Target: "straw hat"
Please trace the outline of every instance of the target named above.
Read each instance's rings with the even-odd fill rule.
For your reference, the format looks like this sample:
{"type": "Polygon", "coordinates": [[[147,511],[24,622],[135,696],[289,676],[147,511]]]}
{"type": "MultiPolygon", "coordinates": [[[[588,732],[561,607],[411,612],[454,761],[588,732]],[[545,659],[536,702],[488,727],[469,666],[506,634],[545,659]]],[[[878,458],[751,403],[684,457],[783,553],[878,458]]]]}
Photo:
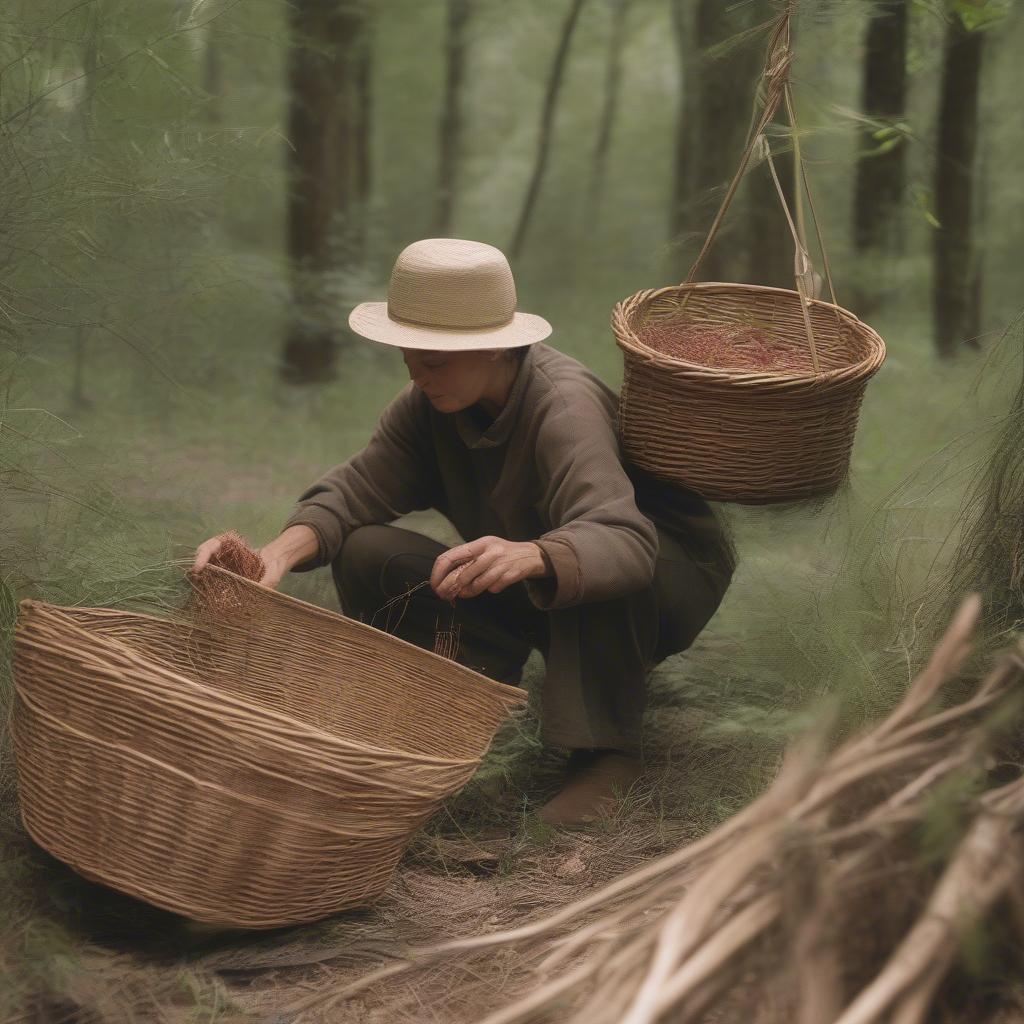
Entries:
{"type": "Polygon", "coordinates": [[[363,302],[349,314],[349,327],[361,336],[377,342],[405,348],[456,351],[517,347],[532,344],[551,335],[551,325],[540,316],[515,311],[516,289],[508,260],[500,250],[485,243],[461,239],[435,238],[414,242],[401,251],[392,269],[387,302],[363,302]]]}

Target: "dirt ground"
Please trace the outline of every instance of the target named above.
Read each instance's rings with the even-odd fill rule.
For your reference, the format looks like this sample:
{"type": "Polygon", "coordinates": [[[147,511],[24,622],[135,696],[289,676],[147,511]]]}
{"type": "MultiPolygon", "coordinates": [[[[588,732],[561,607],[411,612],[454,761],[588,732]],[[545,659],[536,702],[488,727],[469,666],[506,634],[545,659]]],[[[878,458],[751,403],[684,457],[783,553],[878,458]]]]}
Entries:
{"type": "MultiPolygon", "coordinates": [[[[442,814],[412,844],[385,896],[373,908],[344,914],[320,925],[240,940],[225,936],[225,946],[197,956],[196,965],[216,973],[242,1014],[264,1021],[284,1020],[313,993],[338,991],[371,968],[393,961],[411,947],[512,927],[555,910],[638,864],[684,842],[695,833],[692,824],[668,812],[661,800],[685,786],[685,767],[660,762],[631,796],[619,815],[584,833],[557,832],[543,826],[524,809],[522,795],[507,791],[496,813],[485,817],[466,804],[487,799],[482,789],[472,790],[442,814]]],[[[488,953],[465,962],[424,969],[401,981],[381,984],[338,1006],[310,1010],[302,1020],[379,1022],[416,1021],[470,1022],[532,982],[523,965],[501,954],[488,953]]],[[[555,758],[538,759],[529,788],[535,792],[549,792],[558,778],[555,758]]]]}
{"type": "MultiPolygon", "coordinates": [[[[511,745],[516,751],[499,772],[485,770],[414,839],[384,897],[373,908],[344,914],[321,924],[264,935],[210,937],[208,947],[191,959],[191,965],[216,974],[242,1019],[285,1022],[312,994],[338,991],[369,970],[400,958],[409,948],[512,927],[555,910],[617,876],[699,834],[708,824],[694,818],[688,783],[701,764],[702,743],[687,743],[700,723],[683,708],[663,706],[654,710],[649,738],[651,749],[647,774],[627,798],[618,815],[582,833],[559,832],[542,825],[530,811],[559,784],[561,761],[556,753],[532,748],[511,727],[500,732],[493,751],[498,759],[511,745]]],[[[512,956],[492,952],[459,962],[419,969],[407,978],[378,985],[352,999],[326,1009],[311,1008],[301,1019],[312,1022],[366,1022],[435,1021],[453,1024],[475,1021],[533,982],[527,967],[512,956]]]]}

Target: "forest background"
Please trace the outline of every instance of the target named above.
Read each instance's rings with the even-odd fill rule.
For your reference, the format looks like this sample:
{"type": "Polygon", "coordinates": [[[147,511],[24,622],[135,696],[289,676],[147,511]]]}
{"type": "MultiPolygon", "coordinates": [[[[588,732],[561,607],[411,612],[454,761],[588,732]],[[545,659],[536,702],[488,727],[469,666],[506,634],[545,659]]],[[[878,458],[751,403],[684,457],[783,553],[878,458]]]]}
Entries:
{"type": "MultiPolygon", "coordinates": [[[[684,279],[742,150],[774,3],[769,0],[419,0],[8,0],[0,17],[0,626],[6,648],[21,597],[88,605],[175,605],[184,594],[183,569],[199,541],[233,527],[258,546],[273,537],[311,480],[358,449],[406,376],[398,354],[351,336],[345,320],[354,303],[383,296],[399,249],[420,237],[453,236],[492,242],[510,255],[522,308],[554,324],[551,341],[618,387],[622,360],[607,323],[612,304],[635,291],[684,279]]],[[[653,682],[652,746],[680,783],[671,800],[656,797],[660,843],[706,828],[749,800],[773,773],[781,743],[833,697],[852,721],[889,706],[922,651],[929,599],[961,588],[948,580],[979,481],[1021,384],[1021,274],[1024,122],[1019,113],[1024,20],[1011,0],[804,0],[794,21],[794,84],[801,138],[840,301],[886,338],[889,358],[867,391],[849,484],[832,500],[795,508],[727,508],[742,565],[721,612],[693,651],[660,667],[653,682]]],[[[16,822],[12,765],[4,737],[0,765],[5,806],[3,878],[19,953],[2,946],[9,992],[62,991],[53,948],[72,963],[83,942],[76,884],[28,845],[16,822]],[[38,927],[47,937],[33,954],[24,937],[38,927]],[[55,878],[76,895],[54,904],[55,878]]],[[[792,244],[764,166],[750,170],[701,278],[790,285],[792,244]]],[[[291,575],[282,590],[336,608],[328,572],[291,575]]],[[[543,754],[527,732],[499,770],[528,774],[543,754]]],[[[790,135],[779,126],[771,140],[791,193],[790,135]]],[[[410,519],[444,541],[456,538],[439,516],[410,519]]],[[[11,700],[6,653],[1,701],[11,700]]]]}

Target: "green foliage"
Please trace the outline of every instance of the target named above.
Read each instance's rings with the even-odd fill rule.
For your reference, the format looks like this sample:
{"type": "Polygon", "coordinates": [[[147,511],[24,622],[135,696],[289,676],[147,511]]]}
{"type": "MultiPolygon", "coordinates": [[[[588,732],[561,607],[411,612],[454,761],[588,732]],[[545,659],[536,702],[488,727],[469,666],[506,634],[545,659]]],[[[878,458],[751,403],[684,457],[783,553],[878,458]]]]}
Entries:
{"type": "Polygon", "coordinates": [[[924,863],[940,867],[945,863],[963,837],[971,800],[986,788],[986,772],[983,764],[977,764],[950,776],[937,785],[929,796],[919,839],[921,856],[924,863]]]}
{"type": "Polygon", "coordinates": [[[911,188],[911,194],[913,198],[913,207],[929,226],[933,228],[940,228],[941,224],[933,212],[933,198],[931,190],[916,182],[911,188]]]}
{"type": "Polygon", "coordinates": [[[954,16],[958,17],[966,30],[970,32],[991,28],[1007,17],[1012,9],[1013,0],[954,0],[951,6],[954,16]]]}
{"type": "Polygon", "coordinates": [[[937,21],[943,23],[951,17],[959,19],[964,28],[968,31],[986,29],[999,23],[1011,13],[1015,0],[913,0],[914,5],[927,13],[937,21]]]}
{"type": "Polygon", "coordinates": [[[9,578],[0,577],[0,633],[5,639],[9,636],[15,620],[17,610],[14,592],[10,584],[9,578]]]}
{"type": "Polygon", "coordinates": [[[959,961],[968,974],[976,979],[986,979],[997,953],[996,945],[990,923],[982,921],[976,921],[969,925],[959,921],[959,961]]]}

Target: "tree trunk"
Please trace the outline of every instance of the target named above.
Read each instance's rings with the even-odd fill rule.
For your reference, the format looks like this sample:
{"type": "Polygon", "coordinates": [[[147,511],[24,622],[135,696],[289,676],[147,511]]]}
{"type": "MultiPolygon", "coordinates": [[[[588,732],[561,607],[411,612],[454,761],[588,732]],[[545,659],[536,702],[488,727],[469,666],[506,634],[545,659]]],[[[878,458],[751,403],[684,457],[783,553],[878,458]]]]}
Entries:
{"type": "MultiPolygon", "coordinates": [[[[759,47],[747,39],[722,52],[707,52],[754,25],[751,5],[731,5],[718,0],[698,0],[692,27],[685,25],[685,0],[674,0],[674,13],[684,71],[684,92],[681,115],[688,123],[677,127],[677,168],[672,220],[674,234],[678,241],[688,229],[702,232],[711,224],[726,189],[739,164],[749,126],[756,81],[762,65],[763,38],[758,35],[759,47]],[[690,70],[687,74],[686,49],[690,50],[690,70]]],[[[733,206],[733,217],[727,218],[719,232],[716,245],[709,251],[698,274],[702,280],[734,280],[746,270],[746,239],[738,246],[729,247],[729,236],[742,233],[743,219],[733,206]]]]}
{"type": "Polygon", "coordinates": [[[372,47],[371,22],[365,15],[357,29],[355,45],[354,131],[355,187],[356,207],[355,211],[354,254],[362,260],[366,254],[372,184],[371,136],[372,114],[372,47]]]}
{"type": "MultiPolygon", "coordinates": [[[[746,219],[749,241],[746,280],[755,284],[792,289],[794,285],[794,243],[768,164],[764,163],[749,170],[742,188],[746,191],[748,215],[746,219]]],[[[791,211],[795,211],[794,163],[792,148],[772,140],[772,156],[784,195],[791,211]]],[[[772,0],[757,0],[754,13],[760,21],[767,21],[777,13],[772,0]]],[[[762,34],[753,48],[763,54],[767,38],[762,34]]],[[[752,83],[751,96],[755,93],[752,83]]]]}
{"type": "Polygon", "coordinates": [[[321,381],[333,376],[339,333],[339,313],[331,299],[331,280],[351,259],[353,244],[353,211],[358,196],[359,160],[357,153],[358,123],[353,114],[357,59],[354,45],[365,29],[365,10],[360,3],[339,4],[336,0],[295,0],[288,6],[291,40],[288,62],[289,105],[288,116],[288,161],[289,183],[287,246],[291,267],[293,299],[290,327],[283,354],[282,377],[293,383],[321,381]]]}
{"type": "Polygon", "coordinates": [[[933,284],[933,306],[935,321],[935,345],[940,356],[950,357],[963,342],[977,348],[978,303],[979,289],[972,240],[973,175],[977,145],[978,97],[982,58],[983,33],[965,29],[959,17],[953,14],[947,28],[944,50],[935,175],[935,207],[939,226],[934,230],[933,243],[934,271],[933,284]]]}
{"type": "MultiPolygon", "coordinates": [[[[768,166],[765,162],[749,171],[744,186],[747,192],[749,243],[746,280],[755,284],[793,289],[795,285],[794,270],[795,245],[768,166]]],[[[793,154],[791,148],[777,153],[773,143],[773,160],[787,202],[791,211],[795,211],[794,199],[795,191],[793,154]]]]}
{"type": "Polygon", "coordinates": [[[446,74],[445,93],[439,132],[439,162],[435,233],[439,237],[450,237],[457,184],[459,155],[462,133],[462,90],[465,59],[465,29],[470,13],[469,0],[448,0],[446,45],[446,74]]]}
{"type": "MultiPolygon", "coordinates": [[[[860,135],[860,151],[856,172],[854,222],[855,248],[860,252],[876,249],[898,249],[902,242],[900,206],[904,188],[906,147],[904,138],[898,134],[879,140],[866,130],[860,135]]],[[[898,122],[904,118],[906,91],[907,24],[908,20],[907,0],[885,0],[874,8],[866,34],[861,103],[863,113],[874,121],[898,122]]]]}
{"type": "Polygon", "coordinates": [[[677,108],[675,131],[673,188],[671,201],[669,223],[671,237],[679,242],[689,227],[690,166],[689,156],[694,122],[696,83],[696,60],[688,22],[687,0],[671,0],[672,25],[680,74],[680,98],[677,108]]]}
{"type": "Polygon", "coordinates": [[[622,51],[625,40],[624,28],[626,15],[630,0],[610,0],[612,7],[612,20],[606,67],[604,100],[600,121],[599,131],[593,154],[592,171],[588,201],[590,220],[592,226],[596,223],[600,208],[606,174],[607,158],[617,109],[622,67],[622,51]]]}
{"type": "Polygon", "coordinates": [[[530,219],[541,185],[548,156],[554,114],[572,36],[581,10],[585,0],[570,0],[570,8],[565,20],[549,77],[542,110],[541,123],[534,169],[510,248],[510,257],[514,259],[521,253],[530,219]]]}

